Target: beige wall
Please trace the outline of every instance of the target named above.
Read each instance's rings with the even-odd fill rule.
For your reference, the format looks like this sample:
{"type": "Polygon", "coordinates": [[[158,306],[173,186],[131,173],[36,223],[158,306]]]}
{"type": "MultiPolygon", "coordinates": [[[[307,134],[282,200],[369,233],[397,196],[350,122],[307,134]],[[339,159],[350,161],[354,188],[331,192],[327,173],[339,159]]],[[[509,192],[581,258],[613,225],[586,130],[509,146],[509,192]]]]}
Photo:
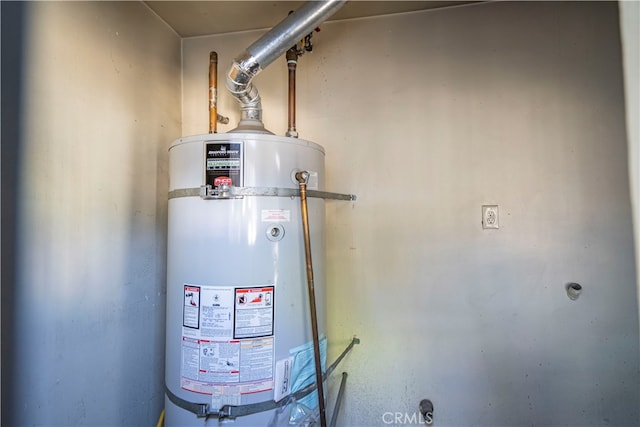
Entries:
{"type": "MultiPolygon", "coordinates": [[[[640,265],[640,6],[639,2],[624,1],[619,3],[620,12],[621,39],[623,48],[625,87],[626,122],[627,133],[629,165],[631,188],[631,194],[634,217],[636,252],[636,266],[640,265]]],[[[638,277],[638,288],[640,292],[640,277],[638,277]]]]}
{"type": "MultiPolygon", "coordinates": [[[[363,340],[344,364],[350,375],[340,424],[347,426],[384,425],[386,421],[411,420],[422,398],[434,400],[436,425],[636,425],[638,421],[638,313],[624,118],[624,102],[616,2],[498,2],[450,9],[325,24],[315,37],[314,53],[301,58],[299,66],[298,125],[300,136],[325,146],[328,190],[357,193],[356,203],[330,202],[327,207],[330,354],[335,356],[354,333],[363,340]],[[481,205],[499,204],[501,229],[481,230],[481,205]],[[577,301],[568,300],[564,287],[567,282],[579,282],[585,290],[577,301]]],[[[207,63],[209,50],[218,51],[222,76],[233,58],[263,32],[249,32],[183,40],[183,135],[207,132],[207,63]]],[[[265,126],[281,136],[286,129],[286,69],[283,57],[254,80],[263,96],[265,126]]],[[[236,103],[223,88],[220,92],[220,112],[233,118],[221,132],[231,129],[239,118],[236,103]]]]}
{"type": "Polygon", "coordinates": [[[3,150],[14,143],[18,151],[17,225],[15,287],[12,301],[3,300],[3,307],[12,306],[13,315],[12,367],[3,365],[3,374],[12,373],[10,411],[2,416],[11,425],[154,425],[163,405],[165,258],[166,254],[167,145],[180,134],[180,38],[140,2],[24,2],[20,26],[23,36],[13,41],[22,48],[22,82],[19,140],[3,142],[3,150]]]}
{"type": "MultiPolygon", "coordinates": [[[[327,189],[358,194],[356,203],[330,202],[327,207],[330,360],[339,352],[354,333],[363,340],[342,367],[351,373],[340,422],[344,426],[384,425],[388,421],[410,421],[422,397],[434,400],[436,425],[636,425],[638,421],[638,321],[617,10],[615,3],[500,3],[331,23],[314,37],[315,51],[299,60],[298,126],[301,137],[322,144],[327,152],[327,189]],[[480,205],[500,204],[501,230],[483,231],[480,227],[480,205]],[[583,295],[572,303],[563,291],[569,280],[583,284],[583,295]]],[[[180,39],[139,2],[24,3],[21,77],[18,139],[2,140],[3,155],[13,146],[17,162],[15,284],[7,301],[3,233],[3,353],[11,336],[10,370],[3,359],[3,410],[3,421],[21,425],[148,425],[154,423],[162,406],[166,200],[166,148],[180,133],[180,39]]],[[[183,135],[207,132],[207,52],[218,50],[222,77],[232,58],[260,35],[259,31],[183,40],[183,135]]],[[[257,77],[267,127],[281,136],[286,129],[286,69],[283,58],[257,77]]],[[[238,120],[237,104],[221,87],[220,112],[231,117],[230,130],[238,120]]],[[[3,79],[3,130],[7,89],[3,79]]]]}

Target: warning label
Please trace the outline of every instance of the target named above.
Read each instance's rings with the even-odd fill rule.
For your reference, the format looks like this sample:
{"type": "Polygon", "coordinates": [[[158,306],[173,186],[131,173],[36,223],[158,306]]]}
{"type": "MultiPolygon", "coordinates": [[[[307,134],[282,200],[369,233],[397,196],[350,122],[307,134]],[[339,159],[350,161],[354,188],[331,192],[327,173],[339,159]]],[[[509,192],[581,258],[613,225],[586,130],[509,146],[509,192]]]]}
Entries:
{"type": "Polygon", "coordinates": [[[200,309],[200,287],[194,286],[186,286],[185,284],[184,289],[183,323],[183,327],[195,328],[199,328],[200,309]]]}
{"type": "Polygon", "coordinates": [[[245,382],[268,379],[273,378],[273,356],[274,346],[273,337],[252,340],[246,340],[242,341],[241,351],[242,355],[240,362],[240,369],[241,371],[240,380],[245,382]]]}
{"type": "Polygon", "coordinates": [[[290,222],[291,216],[290,210],[274,209],[263,209],[261,212],[261,222],[290,222]]]}
{"type": "Polygon", "coordinates": [[[247,287],[243,288],[229,287],[199,286],[184,284],[184,293],[182,341],[181,387],[186,390],[212,395],[212,404],[238,404],[241,395],[269,390],[273,388],[273,373],[274,347],[273,326],[274,286],[247,287]]]}
{"type": "Polygon", "coordinates": [[[268,336],[273,334],[273,318],[274,314],[273,305],[273,295],[274,287],[241,288],[236,288],[235,303],[235,311],[234,338],[244,338],[268,336]]]}

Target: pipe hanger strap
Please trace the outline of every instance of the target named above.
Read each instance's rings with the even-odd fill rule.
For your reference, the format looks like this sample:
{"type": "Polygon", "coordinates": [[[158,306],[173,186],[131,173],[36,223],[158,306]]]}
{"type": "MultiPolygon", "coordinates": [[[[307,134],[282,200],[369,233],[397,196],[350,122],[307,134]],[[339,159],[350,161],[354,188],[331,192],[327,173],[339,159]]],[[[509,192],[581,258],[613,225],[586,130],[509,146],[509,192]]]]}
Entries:
{"type": "MultiPolygon", "coordinates": [[[[234,199],[246,197],[266,196],[277,197],[300,197],[300,189],[273,187],[236,187],[232,186],[221,188],[214,188],[209,185],[193,188],[178,189],[170,191],[168,197],[169,199],[185,197],[200,197],[204,199],[234,199]]],[[[314,190],[307,190],[307,196],[309,197],[336,200],[356,201],[356,195],[336,193],[314,190]]]]}

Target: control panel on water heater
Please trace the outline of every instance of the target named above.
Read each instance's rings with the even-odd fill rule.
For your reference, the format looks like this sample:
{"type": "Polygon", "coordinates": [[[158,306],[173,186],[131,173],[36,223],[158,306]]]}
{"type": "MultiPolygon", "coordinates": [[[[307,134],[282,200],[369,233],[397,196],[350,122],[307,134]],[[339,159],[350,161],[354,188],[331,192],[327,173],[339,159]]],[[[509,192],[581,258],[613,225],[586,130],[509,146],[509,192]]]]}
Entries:
{"type": "Polygon", "coordinates": [[[223,186],[232,187],[230,186],[241,187],[243,184],[243,146],[241,142],[209,142],[205,144],[205,185],[210,185],[212,189],[223,186]]]}

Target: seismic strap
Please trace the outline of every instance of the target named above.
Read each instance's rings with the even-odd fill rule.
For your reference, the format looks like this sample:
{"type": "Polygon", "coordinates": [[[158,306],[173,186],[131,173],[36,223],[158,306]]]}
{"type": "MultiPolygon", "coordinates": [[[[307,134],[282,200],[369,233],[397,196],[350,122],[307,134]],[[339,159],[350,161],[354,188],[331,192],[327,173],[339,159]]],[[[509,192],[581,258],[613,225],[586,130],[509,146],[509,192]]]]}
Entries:
{"type": "MultiPolygon", "coordinates": [[[[212,409],[209,404],[203,403],[194,403],[183,399],[172,393],[166,385],[164,386],[166,395],[173,404],[193,413],[199,418],[208,418],[210,417],[224,419],[234,419],[238,417],[249,415],[274,409],[284,406],[294,400],[299,400],[316,390],[316,385],[313,383],[302,389],[277,402],[272,400],[249,404],[241,405],[225,405],[219,409],[212,409]]],[[[359,338],[354,337],[350,343],[340,356],[330,365],[323,376],[323,382],[332,373],[335,368],[349,351],[353,348],[354,344],[360,344],[359,338]]]]}

